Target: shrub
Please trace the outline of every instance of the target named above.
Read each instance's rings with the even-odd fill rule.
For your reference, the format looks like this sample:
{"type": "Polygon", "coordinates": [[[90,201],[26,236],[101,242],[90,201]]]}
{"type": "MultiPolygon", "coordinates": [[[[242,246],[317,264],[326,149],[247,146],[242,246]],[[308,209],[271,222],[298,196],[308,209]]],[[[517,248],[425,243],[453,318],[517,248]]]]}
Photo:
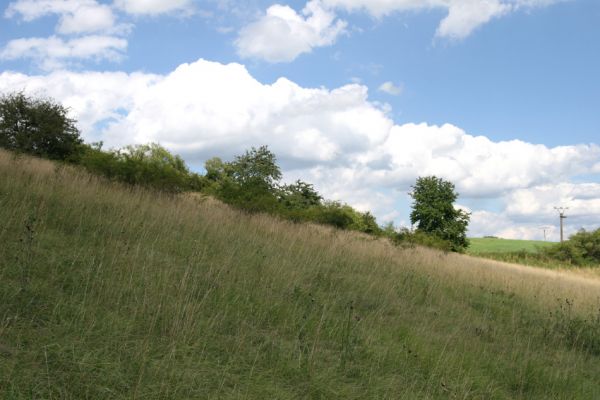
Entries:
{"type": "Polygon", "coordinates": [[[544,249],[542,254],[550,258],[575,265],[596,264],[600,264],[600,229],[590,232],[582,230],[573,235],[566,241],[544,249]]]}
{"type": "Polygon", "coordinates": [[[102,175],[108,178],[131,184],[147,186],[166,192],[179,192],[189,190],[201,190],[207,185],[206,178],[190,172],[181,157],[172,154],[164,148],[157,144],[128,146],[120,150],[106,151],[101,150],[102,143],[87,145],[81,157],[80,163],[91,172],[102,175]]]}
{"type": "Polygon", "coordinates": [[[592,231],[581,230],[577,233],[569,238],[569,242],[579,250],[584,260],[590,263],[600,263],[600,227],[599,229],[592,231]]]}
{"type": "Polygon", "coordinates": [[[413,232],[406,228],[404,228],[399,231],[394,238],[395,243],[403,245],[419,245],[434,248],[445,251],[454,251],[454,246],[452,242],[443,239],[436,235],[417,230],[413,232]]]}
{"type": "Polygon", "coordinates": [[[327,201],[322,206],[316,207],[312,210],[311,217],[314,221],[319,223],[333,226],[340,229],[349,229],[354,221],[353,215],[350,207],[342,205],[341,203],[333,201],[327,201]]]}

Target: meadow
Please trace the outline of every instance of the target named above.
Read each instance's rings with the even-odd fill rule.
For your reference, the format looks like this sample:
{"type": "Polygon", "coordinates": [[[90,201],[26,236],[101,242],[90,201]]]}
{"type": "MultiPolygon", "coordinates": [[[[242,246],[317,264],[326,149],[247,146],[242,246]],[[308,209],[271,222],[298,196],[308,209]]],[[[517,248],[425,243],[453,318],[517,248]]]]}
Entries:
{"type": "Polygon", "coordinates": [[[548,253],[548,250],[556,249],[557,243],[544,241],[503,239],[486,237],[488,238],[469,238],[470,244],[466,251],[466,254],[479,257],[505,262],[556,270],[568,270],[579,275],[594,276],[600,276],[600,269],[597,261],[593,261],[582,263],[575,263],[570,260],[562,260],[548,253]]]}
{"type": "Polygon", "coordinates": [[[544,248],[555,244],[555,242],[531,240],[519,240],[488,237],[482,238],[470,238],[469,240],[470,244],[467,253],[475,255],[490,253],[515,252],[520,252],[535,253],[544,248]]]}
{"type": "Polygon", "coordinates": [[[211,198],[194,194],[169,194],[111,182],[68,166],[0,151],[0,380],[0,399],[156,399],[163,398],[234,399],[587,399],[600,398],[600,280],[568,272],[525,267],[414,246],[394,246],[388,241],[359,233],[234,210],[211,198]]]}

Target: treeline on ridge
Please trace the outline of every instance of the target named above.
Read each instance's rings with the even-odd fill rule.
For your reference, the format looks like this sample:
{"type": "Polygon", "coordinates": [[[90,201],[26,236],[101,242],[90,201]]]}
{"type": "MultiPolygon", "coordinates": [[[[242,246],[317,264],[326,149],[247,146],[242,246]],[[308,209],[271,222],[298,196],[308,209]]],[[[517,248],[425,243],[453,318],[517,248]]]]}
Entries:
{"type": "MultiPolygon", "coordinates": [[[[84,143],[74,120],[68,117],[68,109],[51,99],[30,97],[21,92],[0,95],[0,146],[16,153],[24,153],[81,166],[91,173],[116,181],[148,187],[165,192],[176,193],[188,191],[200,192],[214,197],[230,205],[248,212],[264,212],[297,222],[307,221],[389,238],[395,243],[418,244],[450,251],[464,251],[469,245],[466,234],[470,214],[454,208],[453,204],[457,197],[453,184],[436,177],[419,177],[410,194],[414,201],[410,221],[418,227],[413,231],[406,228],[397,229],[391,222],[381,227],[370,212],[361,212],[342,202],[326,200],[317,192],[312,184],[299,180],[290,184],[281,183],[282,174],[274,154],[265,146],[251,149],[227,162],[215,157],[206,161],[204,175],[191,171],[181,157],[154,143],[130,146],[119,149],[104,150],[101,143],[84,143]]],[[[577,265],[587,265],[600,263],[600,229],[592,232],[581,231],[564,243],[543,249],[535,257],[577,265]]]]}
{"type": "Polygon", "coordinates": [[[209,160],[205,163],[206,175],[191,172],[180,156],[171,154],[167,149],[155,143],[128,146],[118,149],[104,150],[101,142],[88,144],[84,143],[76,126],[76,121],[68,117],[68,109],[51,99],[29,97],[21,92],[4,95],[0,97],[0,147],[16,152],[79,165],[94,174],[103,176],[109,179],[134,185],[140,185],[171,193],[194,191],[211,195],[226,203],[249,212],[265,212],[278,215],[294,221],[309,221],[376,235],[390,235],[395,232],[393,226],[380,227],[371,213],[358,211],[346,204],[336,201],[324,200],[311,184],[299,180],[291,184],[281,184],[282,175],[274,154],[265,146],[254,148],[226,163],[217,157],[209,160]]]}

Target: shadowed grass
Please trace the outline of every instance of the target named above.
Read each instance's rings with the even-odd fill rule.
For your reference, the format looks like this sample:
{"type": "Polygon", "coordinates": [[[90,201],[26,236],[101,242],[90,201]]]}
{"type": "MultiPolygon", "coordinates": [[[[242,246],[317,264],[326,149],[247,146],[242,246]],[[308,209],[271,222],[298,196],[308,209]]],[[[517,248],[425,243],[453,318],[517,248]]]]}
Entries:
{"type": "Polygon", "coordinates": [[[217,202],[197,195],[172,196],[110,183],[73,169],[30,158],[15,158],[1,151],[0,155],[0,397],[10,399],[210,398],[471,399],[587,399],[600,397],[600,281],[568,273],[525,268],[420,248],[396,248],[385,241],[315,225],[295,224],[262,215],[247,215],[230,209],[217,202]]]}

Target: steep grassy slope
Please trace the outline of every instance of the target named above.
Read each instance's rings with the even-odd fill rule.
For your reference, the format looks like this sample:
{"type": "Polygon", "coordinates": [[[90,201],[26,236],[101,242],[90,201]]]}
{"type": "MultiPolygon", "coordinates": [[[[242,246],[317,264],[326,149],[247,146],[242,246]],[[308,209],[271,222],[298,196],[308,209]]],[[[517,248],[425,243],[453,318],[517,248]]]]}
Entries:
{"type": "Polygon", "coordinates": [[[249,216],[194,196],[173,197],[103,182],[86,174],[38,160],[17,159],[0,152],[0,399],[222,398],[459,399],[591,399],[600,397],[600,283],[557,272],[515,267],[484,260],[414,248],[399,249],[364,236],[308,225],[296,225],[263,216],[249,216]]]}
{"type": "Polygon", "coordinates": [[[469,238],[470,244],[468,251],[469,254],[500,253],[507,252],[522,252],[520,251],[535,253],[541,248],[553,245],[554,242],[528,240],[515,240],[496,238],[469,238]]]}

